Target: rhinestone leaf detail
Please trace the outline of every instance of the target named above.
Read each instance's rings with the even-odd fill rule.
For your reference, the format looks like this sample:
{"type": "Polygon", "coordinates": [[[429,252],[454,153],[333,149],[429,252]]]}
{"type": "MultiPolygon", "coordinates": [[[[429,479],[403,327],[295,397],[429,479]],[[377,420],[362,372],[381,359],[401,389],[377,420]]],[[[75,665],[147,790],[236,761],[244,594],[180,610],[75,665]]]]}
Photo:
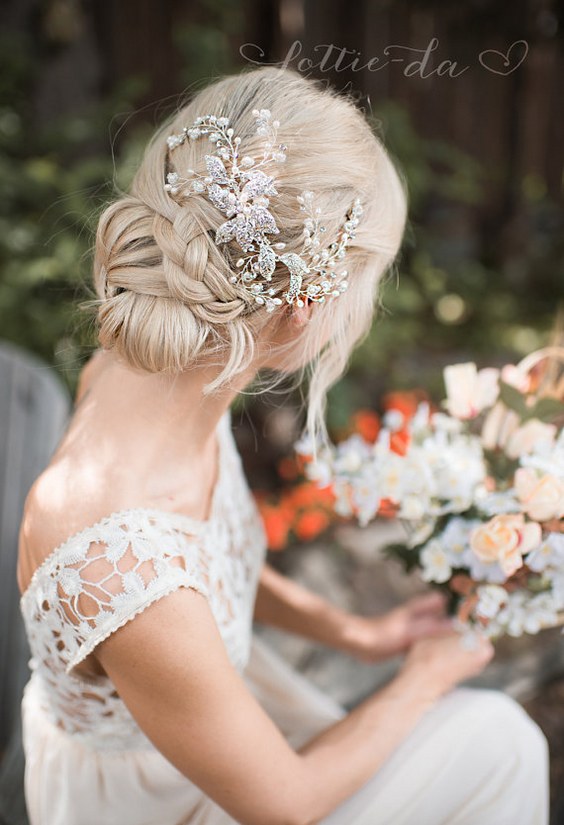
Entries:
{"type": "Polygon", "coordinates": [[[268,279],[274,271],[276,266],[276,255],[271,245],[266,244],[261,245],[261,246],[258,258],[259,271],[262,276],[268,279]]]}
{"type": "Polygon", "coordinates": [[[360,199],[356,198],[349,210],[334,242],[325,248],[321,242],[321,235],[326,229],[320,222],[320,209],[313,206],[313,192],[305,191],[296,197],[305,214],[301,253],[278,253],[287,245],[283,242],[272,243],[267,236],[279,234],[279,229],[269,207],[271,198],[278,194],[274,177],[263,171],[264,167],[286,161],[286,147],[276,142],[279,121],[273,120],[269,109],[255,109],[256,131],[264,139],[261,160],[246,154],[239,160],[240,137],[235,137],[227,117],[208,115],[198,117],[192,126],[184,128],[181,133],[167,137],[167,145],[170,153],[187,141],[193,141],[206,137],[216,147],[214,153],[205,155],[206,175],[188,169],[189,178],[182,178],[177,171],[169,172],[164,187],[171,197],[207,194],[210,201],[228,219],[215,231],[215,244],[222,245],[235,240],[244,254],[237,262],[237,272],[230,277],[230,282],[241,287],[252,301],[271,312],[284,303],[303,306],[306,301],[324,302],[327,297],[338,297],[348,288],[347,271],[336,272],[334,267],[343,258],[363,213],[360,199]],[[286,290],[273,288],[271,282],[277,263],[283,264],[289,271],[289,284],[286,290]]]}

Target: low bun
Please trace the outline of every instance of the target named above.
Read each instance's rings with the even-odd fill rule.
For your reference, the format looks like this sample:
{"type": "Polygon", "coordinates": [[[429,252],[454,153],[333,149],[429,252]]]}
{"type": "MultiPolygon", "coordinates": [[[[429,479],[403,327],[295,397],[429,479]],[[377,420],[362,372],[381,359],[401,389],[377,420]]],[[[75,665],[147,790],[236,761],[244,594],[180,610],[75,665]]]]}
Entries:
{"type": "Polygon", "coordinates": [[[246,306],[229,280],[231,270],[205,223],[195,210],[193,203],[179,209],[173,222],[157,214],[153,218],[153,236],[162,256],[162,271],[167,290],[167,297],[172,297],[193,307],[195,314],[204,321],[211,323],[226,323],[235,319],[243,312],[246,306]]]}
{"type": "Polygon", "coordinates": [[[108,206],[99,219],[94,266],[94,281],[99,300],[97,304],[98,335],[100,344],[107,349],[115,349],[133,366],[152,372],[182,372],[212,350],[219,350],[229,344],[229,326],[247,310],[249,305],[229,281],[230,269],[198,211],[197,204],[173,205],[173,215],[162,215],[134,196],[126,196],[108,206]]]}
{"type": "MultiPolygon", "coordinates": [[[[306,431],[313,439],[327,440],[324,416],[327,390],[342,376],[354,347],[370,331],[381,279],[394,262],[402,241],[407,215],[407,186],[384,146],[352,99],[335,91],[319,80],[305,77],[293,69],[264,66],[221,78],[205,87],[160,126],[149,141],[128,193],[106,207],[99,220],[94,261],[94,283],[98,298],[89,304],[96,309],[99,341],[105,349],[116,349],[131,366],[152,372],[183,372],[201,363],[218,367],[217,374],[202,390],[206,395],[222,387],[248,367],[258,365],[257,350],[264,345],[273,380],[254,384],[271,390],[291,374],[301,383],[309,371],[306,431]],[[253,111],[267,108],[279,122],[278,138],[287,148],[287,157],[275,172],[277,193],[269,206],[287,253],[300,253],[304,243],[304,217],[297,198],[303,191],[312,190],[323,218],[327,246],[334,240],[352,203],[359,197],[364,213],[346,254],[348,288],[342,296],[315,306],[307,323],[269,342],[268,335],[285,317],[286,303],[271,314],[232,279],[241,253],[236,237],[218,246],[214,238],[225,217],[205,194],[165,191],[168,174],[183,176],[190,168],[205,175],[208,146],[205,140],[185,140],[170,153],[167,140],[209,113],[228,119],[246,155],[257,157],[263,144],[253,111]]],[[[278,296],[288,289],[288,268],[277,265],[272,275],[272,287],[278,296]]]]}

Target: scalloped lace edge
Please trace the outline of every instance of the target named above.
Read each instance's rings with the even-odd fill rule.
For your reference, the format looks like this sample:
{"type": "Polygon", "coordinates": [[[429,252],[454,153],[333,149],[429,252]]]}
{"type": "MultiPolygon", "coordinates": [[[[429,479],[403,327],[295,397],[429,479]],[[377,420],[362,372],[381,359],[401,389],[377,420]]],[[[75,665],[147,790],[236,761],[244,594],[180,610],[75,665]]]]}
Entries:
{"type": "Polygon", "coordinates": [[[202,594],[207,599],[211,598],[210,594],[206,587],[195,582],[183,581],[175,581],[160,589],[156,589],[151,595],[150,599],[139,603],[138,601],[132,612],[125,616],[110,628],[104,631],[98,636],[91,637],[81,645],[77,653],[69,662],[65,667],[65,674],[73,676],[72,669],[79,664],[100,644],[115,632],[141,613],[149,606],[156,601],[182,587],[190,588],[202,594]]]}

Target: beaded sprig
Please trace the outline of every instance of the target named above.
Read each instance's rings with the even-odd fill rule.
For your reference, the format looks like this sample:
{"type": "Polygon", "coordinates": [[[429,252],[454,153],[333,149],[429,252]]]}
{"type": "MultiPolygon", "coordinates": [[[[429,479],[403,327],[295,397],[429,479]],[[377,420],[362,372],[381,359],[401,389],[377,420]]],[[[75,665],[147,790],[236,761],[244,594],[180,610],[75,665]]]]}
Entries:
{"type": "Polygon", "coordinates": [[[196,118],[194,124],[167,138],[167,144],[170,152],[187,140],[193,141],[205,136],[217,147],[214,153],[205,156],[207,174],[200,174],[191,169],[186,170],[190,178],[182,178],[178,172],[168,172],[164,188],[171,196],[207,193],[208,198],[228,219],[216,230],[215,241],[218,245],[230,242],[234,238],[245,254],[237,260],[238,274],[230,277],[231,283],[240,285],[249,293],[257,304],[264,305],[267,312],[272,312],[285,301],[302,307],[306,300],[324,302],[327,297],[339,297],[348,287],[347,270],[337,273],[334,268],[343,257],[363,212],[359,197],[355,199],[338,233],[337,240],[326,248],[322,247],[320,236],[327,228],[320,223],[320,207],[314,208],[312,191],[303,191],[297,198],[301,210],[305,212],[302,249],[300,255],[292,252],[279,254],[287,245],[282,242],[271,243],[267,236],[280,234],[275,220],[269,209],[269,198],[278,194],[273,177],[266,174],[262,168],[286,160],[286,146],[276,143],[279,120],[272,120],[271,111],[254,109],[253,114],[257,122],[257,134],[265,138],[262,158],[258,161],[246,154],[239,160],[241,137],[235,137],[228,118],[207,115],[196,118]],[[270,284],[277,262],[284,264],[290,272],[288,289],[280,297],[270,284]],[[304,277],[316,272],[320,277],[303,286],[304,277]]]}

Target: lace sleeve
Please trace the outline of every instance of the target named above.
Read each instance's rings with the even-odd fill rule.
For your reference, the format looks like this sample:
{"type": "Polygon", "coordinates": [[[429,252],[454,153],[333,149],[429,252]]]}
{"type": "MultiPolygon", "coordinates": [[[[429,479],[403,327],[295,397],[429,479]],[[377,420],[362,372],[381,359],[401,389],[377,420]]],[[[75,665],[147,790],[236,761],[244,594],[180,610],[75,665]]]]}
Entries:
{"type": "Polygon", "coordinates": [[[59,639],[57,646],[65,670],[68,674],[104,640],[155,601],[181,587],[193,588],[209,598],[209,573],[206,556],[197,537],[158,527],[146,516],[137,515],[135,519],[122,522],[111,521],[82,532],[64,546],[61,553],[53,558],[42,584],[40,597],[43,616],[51,626],[52,634],[59,639]]]}

